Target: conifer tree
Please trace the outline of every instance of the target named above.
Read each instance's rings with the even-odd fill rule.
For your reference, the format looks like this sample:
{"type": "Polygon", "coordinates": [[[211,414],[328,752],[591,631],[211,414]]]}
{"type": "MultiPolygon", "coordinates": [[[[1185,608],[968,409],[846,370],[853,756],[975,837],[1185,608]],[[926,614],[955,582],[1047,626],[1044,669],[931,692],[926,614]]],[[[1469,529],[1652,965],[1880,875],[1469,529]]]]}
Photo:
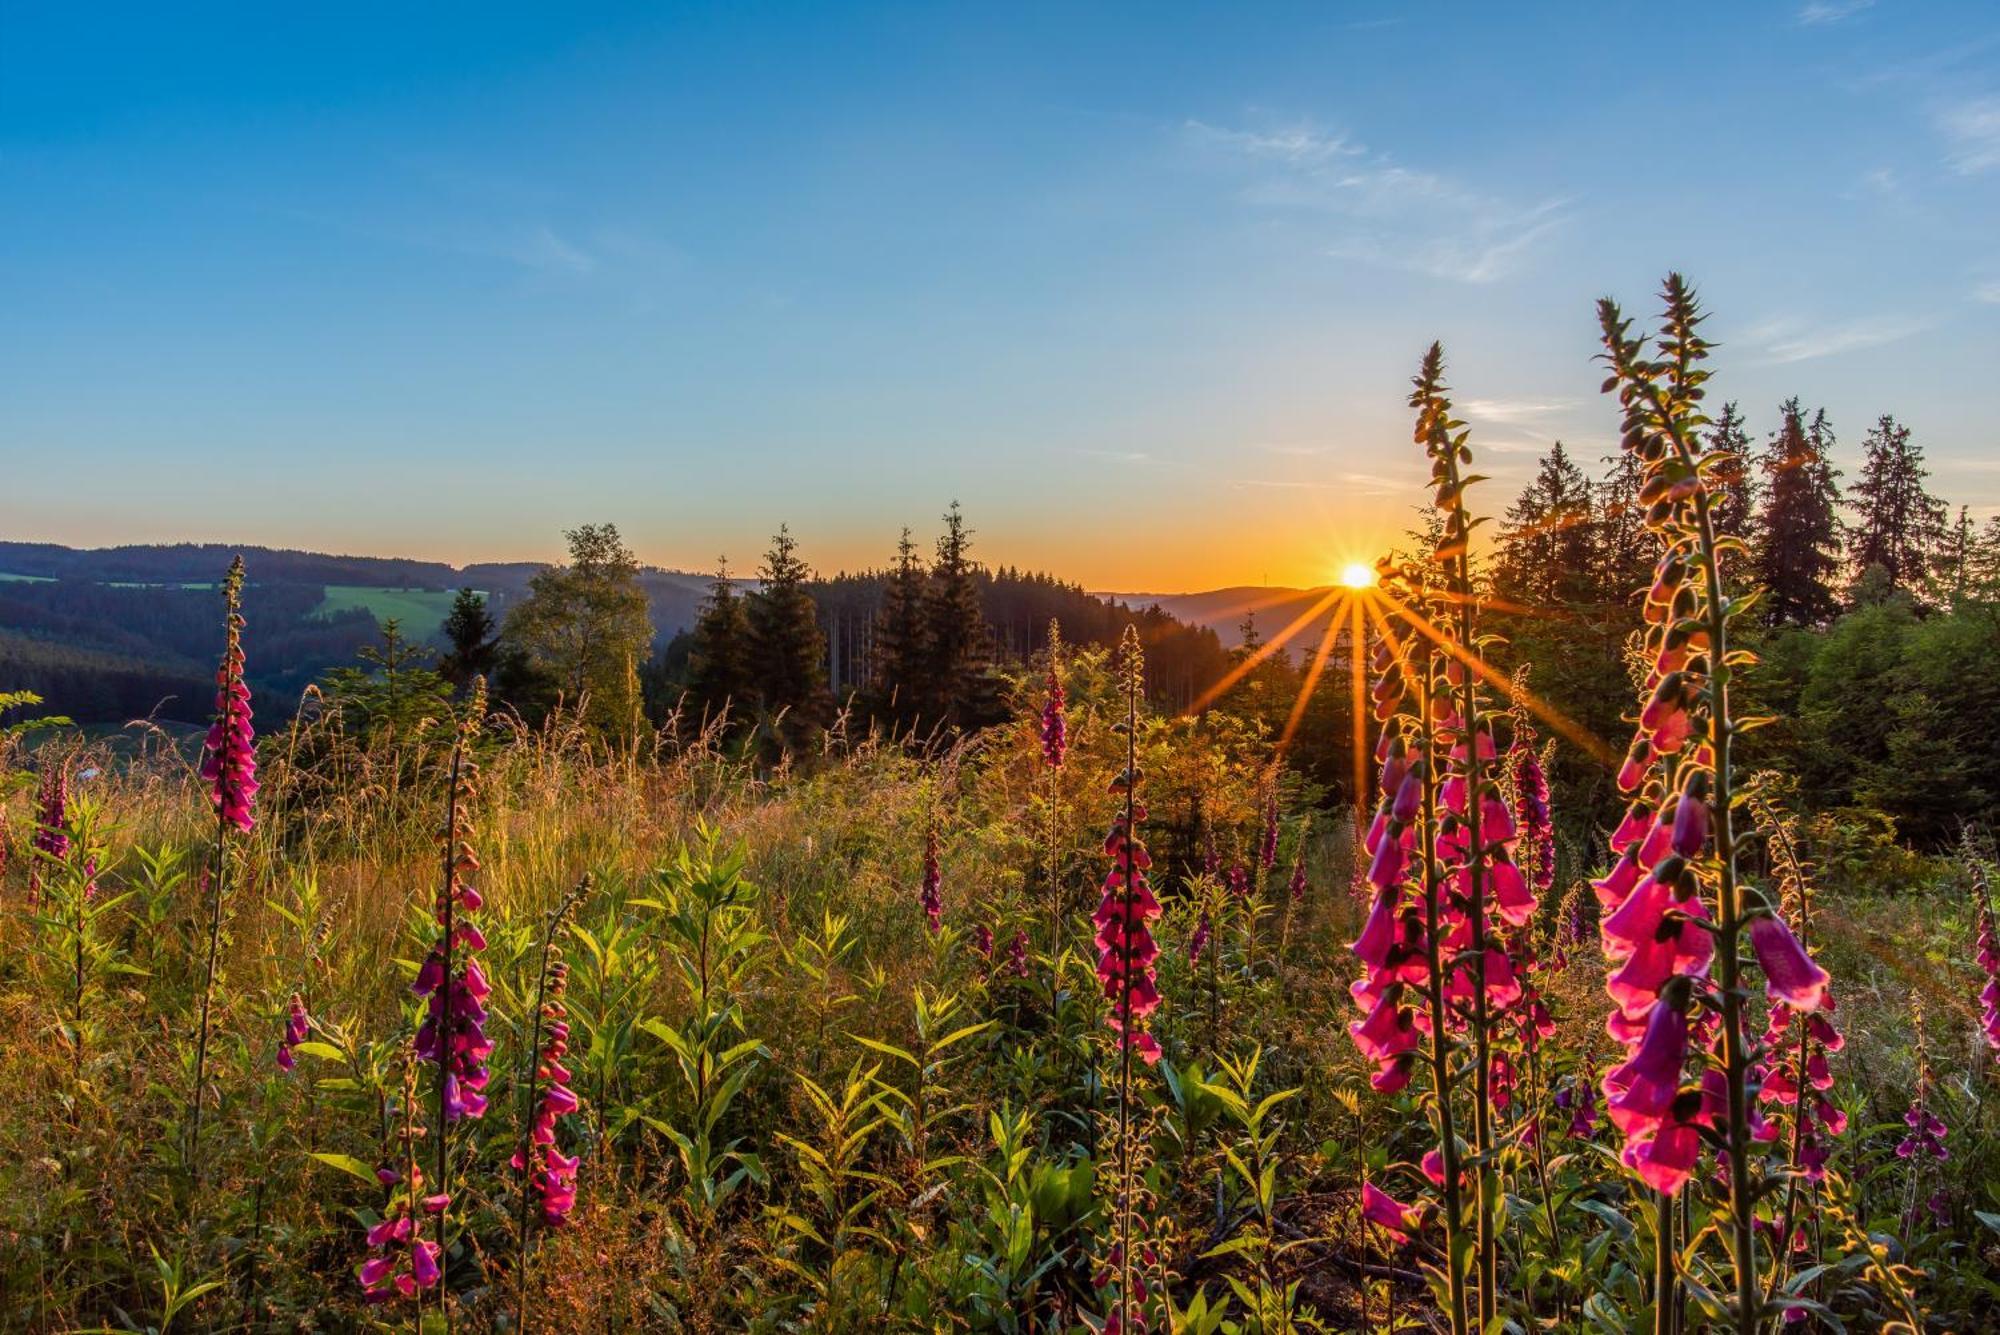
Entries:
{"type": "Polygon", "coordinates": [[[1635,609],[1652,576],[1652,541],[1645,525],[1645,510],[1637,498],[1644,479],[1642,464],[1627,450],[1604,460],[1611,466],[1607,477],[1593,488],[1597,557],[1589,587],[1592,601],[1608,605],[1625,605],[1635,609]]]}
{"type": "Polygon", "coordinates": [[[1922,449],[1911,442],[1909,429],[1887,414],[1880,417],[1864,441],[1865,457],[1861,475],[1853,489],[1851,503],[1857,518],[1852,530],[1854,573],[1857,580],[1872,567],[1882,567],[1892,588],[1914,589],[1925,581],[1946,539],[1948,507],[1926,491],[1922,449]]]}
{"type": "Polygon", "coordinates": [[[1243,619],[1239,624],[1239,645],[1231,656],[1234,661],[1241,662],[1254,656],[1262,647],[1262,637],[1256,622],[1256,609],[1252,607],[1246,611],[1243,619]]]}
{"type": "Polygon", "coordinates": [[[1759,520],[1758,580],[1767,588],[1763,614],[1773,625],[1823,625],[1839,611],[1832,584],[1839,565],[1838,474],[1827,457],[1834,439],[1822,409],[1807,427],[1798,400],[1794,397],[1781,406],[1781,425],[1772,435],[1759,464],[1764,478],[1763,508],[1759,520]]]}
{"type": "Polygon", "coordinates": [[[1726,451],[1731,457],[1711,472],[1712,517],[1717,536],[1734,538],[1754,548],[1758,501],[1758,486],[1751,455],[1751,441],[1737,403],[1732,401],[1725,405],[1713,423],[1707,444],[1710,451],[1726,451]]]}
{"type": "Polygon", "coordinates": [[[750,627],[742,598],[737,595],[725,558],[719,558],[717,571],[696,619],[690,652],[688,690],[692,703],[704,720],[713,720],[728,711],[740,719],[754,706],[750,665],[750,627]]]}
{"type": "Polygon", "coordinates": [[[807,586],[812,577],[810,568],[799,558],[787,525],[781,525],[759,571],[761,587],[745,598],[749,637],[750,674],[767,714],[785,717],[787,732],[793,735],[825,722],[830,701],[826,676],[827,640],[818,623],[817,609],[807,586]]]}
{"type": "Polygon", "coordinates": [[[907,527],[899,539],[897,560],[886,581],[882,603],[876,618],[872,664],[872,696],[876,712],[903,725],[918,718],[924,705],[923,681],[930,654],[926,616],[926,572],[907,527]]]}
{"type": "Polygon", "coordinates": [[[475,677],[488,675],[492,672],[496,654],[495,622],[489,612],[485,596],[466,586],[458,591],[441,629],[450,648],[438,663],[438,672],[456,687],[463,689],[475,677]]]}
{"type": "Polygon", "coordinates": [[[1541,462],[1537,474],[1509,510],[1500,538],[1495,579],[1502,598],[1533,606],[1563,606],[1589,597],[1595,592],[1598,539],[1590,482],[1569,456],[1563,443],[1557,440],[1541,462]]]}
{"type": "Polygon", "coordinates": [[[971,532],[966,526],[959,503],[954,500],[944,517],[945,531],[938,539],[925,606],[925,621],[928,643],[927,716],[960,728],[974,728],[996,720],[1000,707],[998,683],[992,677],[990,636],[982,610],[976,567],[970,558],[971,532]]]}

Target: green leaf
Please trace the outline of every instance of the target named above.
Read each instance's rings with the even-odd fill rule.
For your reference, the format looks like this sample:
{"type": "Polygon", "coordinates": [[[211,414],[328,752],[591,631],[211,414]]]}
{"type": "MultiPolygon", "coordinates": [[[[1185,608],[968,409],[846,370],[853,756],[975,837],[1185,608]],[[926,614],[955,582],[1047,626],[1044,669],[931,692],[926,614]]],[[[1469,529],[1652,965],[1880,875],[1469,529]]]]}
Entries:
{"type": "Polygon", "coordinates": [[[306,1152],[308,1157],[340,1170],[372,1186],[379,1185],[373,1169],[361,1161],[349,1155],[326,1152],[306,1152]]]}

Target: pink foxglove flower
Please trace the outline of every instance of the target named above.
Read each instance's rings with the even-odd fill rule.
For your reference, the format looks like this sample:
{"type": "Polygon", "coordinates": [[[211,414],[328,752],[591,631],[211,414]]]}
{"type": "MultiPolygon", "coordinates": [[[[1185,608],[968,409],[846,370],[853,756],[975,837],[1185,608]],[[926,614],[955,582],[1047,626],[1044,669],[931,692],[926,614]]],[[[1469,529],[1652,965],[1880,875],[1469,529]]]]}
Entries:
{"type": "Polygon", "coordinates": [[[1210,914],[1204,909],[1189,938],[1187,945],[1187,958],[1191,965],[1199,962],[1208,946],[1212,936],[1212,922],[1210,914]]]}
{"type": "Polygon", "coordinates": [[[920,888],[920,904],[926,917],[928,930],[934,934],[941,930],[943,913],[940,841],[934,810],[927,824],[920,888]]]}
{"type": "Polygon", "coordinates": [[[1137,701],[1143,680],[1143,662],[1136,630],[1128,626],[1119,650],[1127,695],[1127,766],[1111,781],[1110,790],[1122,799],[1102,848],[1110,863],[1094,920],[1098,953],[1098,977],[1105,998],[1110,1004],[1107,1019],[1121,1049],[1135,1054],[1149,1065],[1158,1061],[1162,1050],[1144,1022],[1161,1003],[1154,970],[1159,951],[1149,926],[1163,914],[1146,875],[1153,862],[1136,829],[1148,814],[1136,795],[1139,777],[1136,756],[1137,701]]]}
{"type": "Polygon", "coordinates": [[[249,689],[244,679],[245,661],[241,637],[245,622],[240,610],[244,576],[243,560],[239,555],[232,563],[224,582],[226,613],[225,652],[217,672],[216,716],[205,743],[201,775],[209,783],[211,800],[222,823],[246,832],[252,828],[255,797],[259,787],[256,775],[255,740],[249,689]]]}
{"type": "Polygon", "coordinates": [[[1029,961],[1028,956],[1029,938],[1026,930],[1017,928],[1009,942],[1005,964],[1007,972],[1018,978],[1026,978],[1029,973],[1029,961]]]}
{"type": "Polygon", "coordinates": [[[1986,1043],[1996,1054],[2000,1054],[2000,930],[1996,926],[1984,861],[1969,859],[1977,908],[1975,950],[1975,963],[1986,980],[1978,997],[1981,1013],[1980,1028],[1986,1043]]]}
{"type": "Polygon", "coordinates": [[[69,787],[67,770],[62,764],[50,764],[43,767],[38,796],[38,812],[31,844],[33,852],[29,869],[29,891],[31,905],[39,902],[39,893],[48,864],[66,862],[72,845],[68,832],[68,807],[69,787]]]}
{"type": "Polygon", "coordinates": [[[275,1061],[280,1070],[289,1073],[295,1068],[294,1046],[305,1041],[309,1033],[309,1018],[303,1001],[299,993],[293,993],[290,999],[277,1049],[275,1061]]]}
{"type": "Polygon", "coordinates": [[[526,1187],[538,1207],[543,1224],[561,1228],[574,1206],[578,1156],[563,1156],[557,1148],[558,1119],[578,1109],[579,1101],[571,1089],[572,1072],[564,1065],[570,1032],[564,1000],[568,970],[565,963],[558,959],[550,964],[540,1015],[542,1042],[534,1071],[535,1102],[526,1147],[517,1150],[511,1161],[514,1170],[526,1175],[526,1187]]]}
{"type": "Polygon", "coordinates": [[[1063,767],[1069,741],[1066,720],[1066,697],[1061,677],[1060,660],[1060,633],[1058,625],[1052,621],[1050,630],[1044,704],[1040,716],[1040,739],[1045,765],[1052,770],[1063,767]]]}
{"type": "Polygon", "coordinates": [[[1394,1243],[1405,1244],[1421,1225],[1421,1213],[1418,1208],[1399,1202],[1371,1182],[1365,1182],[1363,1188],[1362,1215],[1369,1222],[1380,1228],[1394,1243]]]}
{"type": "MultiPolygon", "coordinates": [[[[442,835],[447,868],[435,903],[434,918],[441,932],[411,988],[414,994],[428,998],[427,1015],[413,1040],[417,1057],[438,1064],[444,1124],[482,1117],[487,1109],[488,1060],[494,1045],[485,1032],[490,985],[476,956],[485,950],[486,940],[472,915],[482,906],[482,895],[468,880],[481,866],[471,844],[470,781],[455,767],[451,825],[442,835]]],[[[472,717],[483,716],[483,706],[472,717]]]]}

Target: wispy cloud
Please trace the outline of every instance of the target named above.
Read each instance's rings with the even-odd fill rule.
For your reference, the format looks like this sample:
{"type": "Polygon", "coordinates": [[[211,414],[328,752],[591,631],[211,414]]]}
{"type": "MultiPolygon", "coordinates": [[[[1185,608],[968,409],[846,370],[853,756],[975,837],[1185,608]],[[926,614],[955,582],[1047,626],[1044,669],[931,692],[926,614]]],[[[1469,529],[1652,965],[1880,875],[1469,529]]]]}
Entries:
{"type": "Polygon", "coordinates": [[[1251,157],[1298,165],[1311,165],[1364,154],[1366,150],[1342,134],[1327,134],[1303,123],[1263,132],[1212,126],[1196,120],[1186,122],[1186,132],[1196,143],[1229,150],[1251,157]]]}
{"type": "Polygon", "coordinates": [[[1810,0],[1796,12],[1797,22],[1807,26],[1820,26],[1838,23],[1872,7],[1876,0],[1810,0]]]}
{"type": "Polygon", "coordinates": [[[1947,162],[1960,174],[1977,174],[2000,166],[2000,97],[1984,96],[1964,99],[1942,106],[1936,113],[1937,126],[1949,143],[1947,162]]]}
{"type": "Polygon", "coordinates": [[[1313,490],[1325,489],[1334,484],[1322,481],[1302,479],[1231,479],[1231,486],[1242,489],[1313,490]]]}
{"type": "Polygon", "coordinates": [[[1328,218],[1336,222],[1325,252],[1332,256],[1474,284],[1496,282],[1519,270],[1531,251],[1566,222],[1569,200],[1561,197],[1523,203],[1491,195],[1438,173],[1407,167],[1341,133],[1296,124],[1269,131],[1224,128],[1193,120],[1184,123],[1184,136],[1197,149],[1251,170],[1240,197],[1254,207],[1328,218]]]}
{"type": "Polygon", "coordinates": [[[522,267],[547,273],[587,275],[597,270],[598,260],[594,255],[560,235],[547,225],[537,225],[519,231],[468,241],[463,247],[472,253],[484,253],[508,260],[522,267]]]}
{"type": "Polygon", "coordinates": [[[1469,418],[1496,423],[1515,423],[1540,420],[1576,407],[1574,400],[1526,400],[1474,398],[1462,401],[1456,406],[1469,418]]]}
{"type": "Polygon", "coordinates": [[[1078,452],[1088,456],[1117,463],[1134,464],[1157,462],[1155,456],[1143,451],[1123,451],[1094,448],[1085,448],[1078,452]]]}
{"type": "Polygon", "coordinates": [[[1408,480],[1367,473],[1351,472],[1341,475],[1341,482],[1365,496],[1408,496],[1411,485],[1408,480]]]}
{"type": "Polygon", "coordinates": [[[1881,316],[1842,321],[1812,322],[1789,317],[1768,321],[1747,331],[1746,342],[1763,351],[1762,362],[1767,365],[1796,363],[1890,344],[1915,335],[1930,325],[1926,319],[1904,316],[1881,316]]]}
{"type": "Polygon", "coordinates": [[[1974,300],[1986,304],[2000,304],[2000,278],[1979,283],[1974,289],[1972,295],[1974,300]]]}

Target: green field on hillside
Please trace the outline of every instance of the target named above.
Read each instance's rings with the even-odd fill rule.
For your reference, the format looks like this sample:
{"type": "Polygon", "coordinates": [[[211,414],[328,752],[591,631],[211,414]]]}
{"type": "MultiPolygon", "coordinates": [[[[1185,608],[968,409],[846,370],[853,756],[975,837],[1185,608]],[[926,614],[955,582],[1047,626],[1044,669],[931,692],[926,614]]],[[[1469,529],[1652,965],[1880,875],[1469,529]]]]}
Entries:
{"type": "Polygon", "coordinates": [[[358,608],[368,610],[380,623],[395,618],[406,636],[415,639],[427,639],[439,631],[455,596],[455,591],[328,585],[325,599],[316,610],[316,615],[325,616],[358,608]]]}

